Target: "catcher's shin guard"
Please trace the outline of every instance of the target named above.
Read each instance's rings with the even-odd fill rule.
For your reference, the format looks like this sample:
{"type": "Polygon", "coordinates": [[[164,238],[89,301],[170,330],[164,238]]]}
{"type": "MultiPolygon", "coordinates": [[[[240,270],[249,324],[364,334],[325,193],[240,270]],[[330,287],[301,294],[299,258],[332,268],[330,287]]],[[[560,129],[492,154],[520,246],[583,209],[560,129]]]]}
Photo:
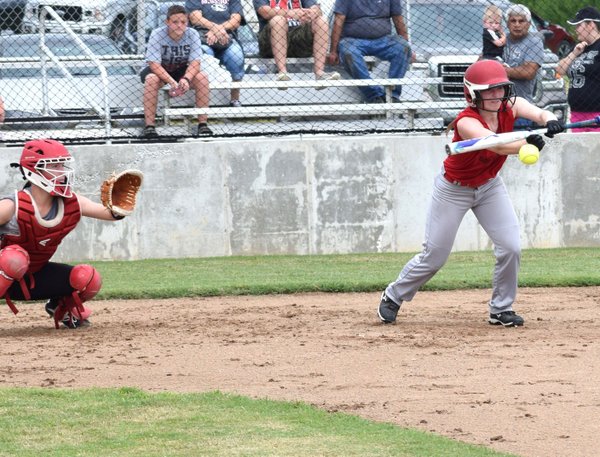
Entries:
{"type": "Polygon", "coordinates": [[[101,287],[102,283],[101,277],[97,270],[91,266],[86,264],[81,264],[75,266],[71,271],[69,279],[71,286],[75,289],[70,296],[63,297],[59,300],[59,304],[54,313],[55,326],[58,330],[61,320],[67,327],[74,328],[78,327],[81,322],[86,320],[91,314],[91,310],[83,305],[83,302],[90,300],[98,293],[101,287]]]}
{"type": "Polygon", "coordinates": [[[19,312],[11,300],[7,292],[15,280],[19,282],[25,299],[29,300],[31,296],[23,278],[29,268],[30,260],[27,251],[18,245],[10,245],[0,251],[0,297],[4,297],[10,309],[16,314],[19,312]]]}

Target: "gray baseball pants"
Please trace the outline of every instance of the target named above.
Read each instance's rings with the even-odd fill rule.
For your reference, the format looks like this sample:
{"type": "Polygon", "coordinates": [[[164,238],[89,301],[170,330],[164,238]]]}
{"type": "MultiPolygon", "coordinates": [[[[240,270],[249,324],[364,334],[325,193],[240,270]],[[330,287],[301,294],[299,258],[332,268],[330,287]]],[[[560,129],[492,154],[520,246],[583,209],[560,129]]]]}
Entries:
{"type": "Polygon", "coordinates": [[[502,178],[497,176],[478,188],[463,187],[449,182],[441,173],[435,178],[434,189],[427,217],[425,239],[422,252],[413,257],[404,267],[395,282],[390,283],[386,289],[386,295],[398,304],[412,299],[422,285],[432,278],[445,263],[450,253],[461,222],[468,210],[472,210],[479,223],[493,242],[496,261],[493,278],[491,299],[489,303],[490,313],[498,313],[512,310],[512,305],[516,297],[520,256],[520,236],[517,218],[502,178]]]}

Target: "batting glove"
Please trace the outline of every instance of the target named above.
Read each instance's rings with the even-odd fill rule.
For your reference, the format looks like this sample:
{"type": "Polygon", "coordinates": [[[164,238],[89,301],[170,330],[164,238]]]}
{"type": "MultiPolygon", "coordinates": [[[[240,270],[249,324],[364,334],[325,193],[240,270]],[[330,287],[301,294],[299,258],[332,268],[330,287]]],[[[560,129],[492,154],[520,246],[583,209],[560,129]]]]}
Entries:
{"type": "Polygon", "coordinates": [[[526,139],[526,142],[535,146],[541,151],[545,145],[545,142],[542,136],[538,134],[531,134],[533,135],[529,135],[526,139]]]}
{"type": "Polygon", "coordinates": [[[561,133],[565,130],[563,124],[562,124],[557,120],[549,120],[545,126],[547,130],[545,134],[545,136],[549,138],[553,138],[555,134],[561,133]]]}

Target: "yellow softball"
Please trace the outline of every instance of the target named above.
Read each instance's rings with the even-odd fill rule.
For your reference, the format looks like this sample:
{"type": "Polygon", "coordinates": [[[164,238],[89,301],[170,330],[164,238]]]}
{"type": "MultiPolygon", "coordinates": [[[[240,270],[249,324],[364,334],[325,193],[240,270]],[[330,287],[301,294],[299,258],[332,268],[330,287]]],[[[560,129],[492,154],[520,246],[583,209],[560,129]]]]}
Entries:
{"type": "Polygon", "coordinates": [[[528,143],[520,147],[519,154],[519,158],[521,162],[527,165],[531,165],[537,162],[539,158],[539,149],[534,145],[528,143]]]}

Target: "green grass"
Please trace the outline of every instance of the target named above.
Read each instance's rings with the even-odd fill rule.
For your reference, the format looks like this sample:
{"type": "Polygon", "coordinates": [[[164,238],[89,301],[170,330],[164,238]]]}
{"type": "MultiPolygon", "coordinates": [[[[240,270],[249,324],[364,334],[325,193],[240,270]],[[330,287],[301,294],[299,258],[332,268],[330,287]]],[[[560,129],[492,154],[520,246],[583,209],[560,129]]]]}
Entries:
{"type": "MultiPolygon", "coordinates": [[[[365,254],[310,256],[275,256],[172,259],[119,262],[94,262],[103,277],[104,286],[98,298],[171,298],[189,296],[250,295],[325,291],[330,292],[368,292],[380,290],[395,278],[405,263],[412,257],[413,253],[390,253],[386,254],[365,254]]],[[[520,286],[537,287],[600,285],[600,271],[598,267],[600,248],[572,248],[568,249],[524,250],[522,257],[520,279],[520,286]]],[[[468,288],[490,288],[494,259],[492,251],[452,252],[447,264],[423,289],[428,290],[446,290],[468,288]]]]}
{"type": "Polygon", "coordinates": [[[0,456],[39,457],[100,456],[151,457],[155,456],[210,457],[254,456],[258,457],[275,456],[313,457],[320,456],[360,457],[371,456],[415,457],[419,456],[454,457],[509,456],[481,447],[468,445],[419,431],[403,429],[389,424],[375,423],[350,415],[335,413],[331,414],[302,403],[289,403],[250,399],[216,392],[200,394],[145,393],[136,389],[118,389],[53,390],[33,389],[0,389],[0,456]]]}
{"type": "MultiPolygon", "coordinates": [[[[0,389],[0,456],[103,456],[194,456],[292,456],[296,457],[335,456],[477,457],[508,455],[413,430],[402,429],[391,424],[374,423],[349,415],[328,413],[301,403],[287,403],[250,399],[216,392],[200,394],[144,393],[134,388],[73,390],[41,389],[0,389]]],[[[268,294],[319,291],[344,292],[381,290],[394,278],[414,253],[313,256],[274,256],[147,260],[124,262],[94,262],[105,280],[99,298],[167,298],[232,294],[268,294]]],[[[600,248],[528,250],[523,251],[520,284],[531,287],[600,285],[598,263],[600,248]]],[[[494,258],[492,251],[452,253],[447,264],[425,287],[429,290],[442,290],[490,287],[494,258]]]]}

